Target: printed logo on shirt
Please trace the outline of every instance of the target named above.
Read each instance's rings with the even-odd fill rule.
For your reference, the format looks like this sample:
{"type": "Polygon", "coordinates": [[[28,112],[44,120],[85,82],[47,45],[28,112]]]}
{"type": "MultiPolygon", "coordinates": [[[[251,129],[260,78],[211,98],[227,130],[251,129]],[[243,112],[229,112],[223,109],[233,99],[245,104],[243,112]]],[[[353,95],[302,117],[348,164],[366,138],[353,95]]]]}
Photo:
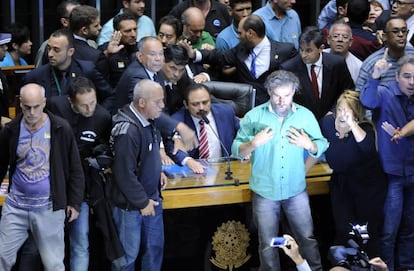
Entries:
{"type": "Polygon", "coordinates": [[[216,26],[220,26],[221,24],[220,20],[216,19],[213,21],[213,25],[216,26]]]}
{"type": "Polygon", "coordinates": [[[96,133],[93,131],[83,131],[80,136],[80,140],[81,140],[89,142],[95,142],[96,137],[97,137],[96,133]]]}

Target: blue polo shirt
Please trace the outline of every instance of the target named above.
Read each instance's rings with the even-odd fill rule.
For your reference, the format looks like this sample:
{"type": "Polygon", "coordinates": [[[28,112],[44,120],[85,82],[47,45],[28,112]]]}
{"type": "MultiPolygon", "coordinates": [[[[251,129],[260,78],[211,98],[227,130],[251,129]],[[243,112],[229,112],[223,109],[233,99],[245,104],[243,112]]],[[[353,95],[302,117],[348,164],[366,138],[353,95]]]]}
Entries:
{"type": "Polygon", "coordinates": [[[232,24],[227,27],[221,31],[218,35],[216,39],[216,49],[223,51],[228,50],[234,47],[239,43],[238,32],[237,28],[234,25],[232,21],[232,24]]]}
{"type": "Polygon", "coordinates": [[[270,39],[281,42],[288,42],[293,43],[296,49],[300,48],[299,47],[299,37],[301,34],[301,25],[299,17],[296,11],[292,9],[287,10],[285,16],[281,19],[277,18],[271,7],[269,1],[265,6],[255,11],[253,14],[258,15],[263,21],[266,27],[266,34],[270,39]]]}

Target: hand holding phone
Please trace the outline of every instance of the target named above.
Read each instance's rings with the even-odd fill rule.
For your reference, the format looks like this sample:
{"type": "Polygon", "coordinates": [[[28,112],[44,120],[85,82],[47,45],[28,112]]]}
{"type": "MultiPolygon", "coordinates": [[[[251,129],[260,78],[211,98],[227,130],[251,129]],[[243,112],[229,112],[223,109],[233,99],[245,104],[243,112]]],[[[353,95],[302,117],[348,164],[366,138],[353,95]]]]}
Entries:
{"type": "Polygon", "coordinates": [[[275,237],[271,239],[270,246],[273,247],[277,247],[286,246],[287,244],[287,240],[283,237],[275,237]]]}

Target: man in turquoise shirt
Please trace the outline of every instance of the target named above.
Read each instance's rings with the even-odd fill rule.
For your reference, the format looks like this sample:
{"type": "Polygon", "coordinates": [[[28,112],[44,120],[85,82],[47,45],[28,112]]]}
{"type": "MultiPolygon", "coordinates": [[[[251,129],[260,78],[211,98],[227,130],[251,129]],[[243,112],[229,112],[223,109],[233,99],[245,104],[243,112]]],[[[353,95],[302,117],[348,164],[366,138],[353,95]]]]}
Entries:
{"type": "Polygon", "coordinates": [[[253,192],[252,206],[253,216],[258,227],[259,241],[260,270],[280,270],[278,250],[269,246],[272,237],[278,236],[279,230],[280,212],[282,208],[292,229],[292,233],[302,249],[303,255],[313,270],[322,270],[317,242],[313,235],[313,224],[309,204],[309,199],[306,190],[304,152],[307,151],[312,157],[318,157],[326,150],[328,142],[322,135],[317,121],[313,114],[308,109],[293,102],[293,97],[299,86],[299,80],[292,72],[280,70],[270,74],[266,80],[265,85],[270,97],[269,102],[260,105],[247,113],[240,123],[240,129],[232,146],[232,153],[237,156],[244,157],[251,155],[252,170],[250,180],[250,188],[253,192]]]}

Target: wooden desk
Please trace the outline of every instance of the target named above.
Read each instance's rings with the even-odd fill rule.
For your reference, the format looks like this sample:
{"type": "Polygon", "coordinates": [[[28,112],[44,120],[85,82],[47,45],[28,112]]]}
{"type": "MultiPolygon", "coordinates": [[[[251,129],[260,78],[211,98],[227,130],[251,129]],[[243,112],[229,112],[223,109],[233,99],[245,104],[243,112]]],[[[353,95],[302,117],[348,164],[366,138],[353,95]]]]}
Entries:
{"type": "MultiPolygon", "coordinates": [[[[2,206],[3,205],[6,198],[6,195],[0,195],[0,206],[2,206]]],[[[3,183],[8,183],[8,179],[4,179],[3,183]]]]}
{"type": "Polygon", "coordinates": [[[4,67],[0,68],[6,76],[9,89],[8,96],[9,106],[10,104],[9,111],[10,115],[13,119],[20,111],[21,113],[20,107],[20,103],[18,97],[19,93],[19,89],[21,85],[21,81],[24,75],[34,69],[36,67],[33,65],[28,65],[26,66],[16,66],[4,67]]]}
{"type": "MultiPolygon", "coordinates": [[[[170,179],[167,188],[162,193],[164,198],[163,205],[164,209],[184,208],[206,206],[251,202],[251,192],[249,188],[249,180],[251,167],[249,163],[244,164],[239,161],[231,161],[231,169],[233,173],[233,180],[225,180],[226,163],[212,163],[213,172],[208,176],[200,176],[196,178],[178,178],[170,179]],[[234,183],[235,179],[239,179],[239,184],[237,187],[234,183]]],[[[328,183],[332,171],[326,163],[322,163],[314,166],[306,177],[308,194],[312,195],[326,194],[329,192],[328,183]]],[[[0,206],[3,205],[6,195],[0,195],[0,206]]]]}
{"type": "MultiPolygon", "coordinates": [[[[231,161],[231,169],[233,173],[233,180],[225,180],[226,163],[222,163],[212,164],[213,169],[216,169],[216,175],[210,176],[201,176],[197,178],[180,178],[170,179],[167,188],[162,193],[164,198],[163,205],[164,209],[184,208],[238,203],[251,202],[251,192],[248,185],[251,169],[250,164],[244,164],[239,161],[231,161]],[[239,184],[237,187],[234,183],[235,178],[239,180],[239,184]]],[[[322,163],[314,166],[306,177],[308,194],[312,195],[326,194],[329,192],[328,183],[332,171],[326,163],[322,163]]]]}
{"type": "Polygon", "coordinates": [[[16,66],[4,67],[0,68],[5,74],[7,76],[12,76],[16,74],[23,74],[29,72],[35,68],[35,66],[33,65],[28,65],[26,66],[16,66]]]}

